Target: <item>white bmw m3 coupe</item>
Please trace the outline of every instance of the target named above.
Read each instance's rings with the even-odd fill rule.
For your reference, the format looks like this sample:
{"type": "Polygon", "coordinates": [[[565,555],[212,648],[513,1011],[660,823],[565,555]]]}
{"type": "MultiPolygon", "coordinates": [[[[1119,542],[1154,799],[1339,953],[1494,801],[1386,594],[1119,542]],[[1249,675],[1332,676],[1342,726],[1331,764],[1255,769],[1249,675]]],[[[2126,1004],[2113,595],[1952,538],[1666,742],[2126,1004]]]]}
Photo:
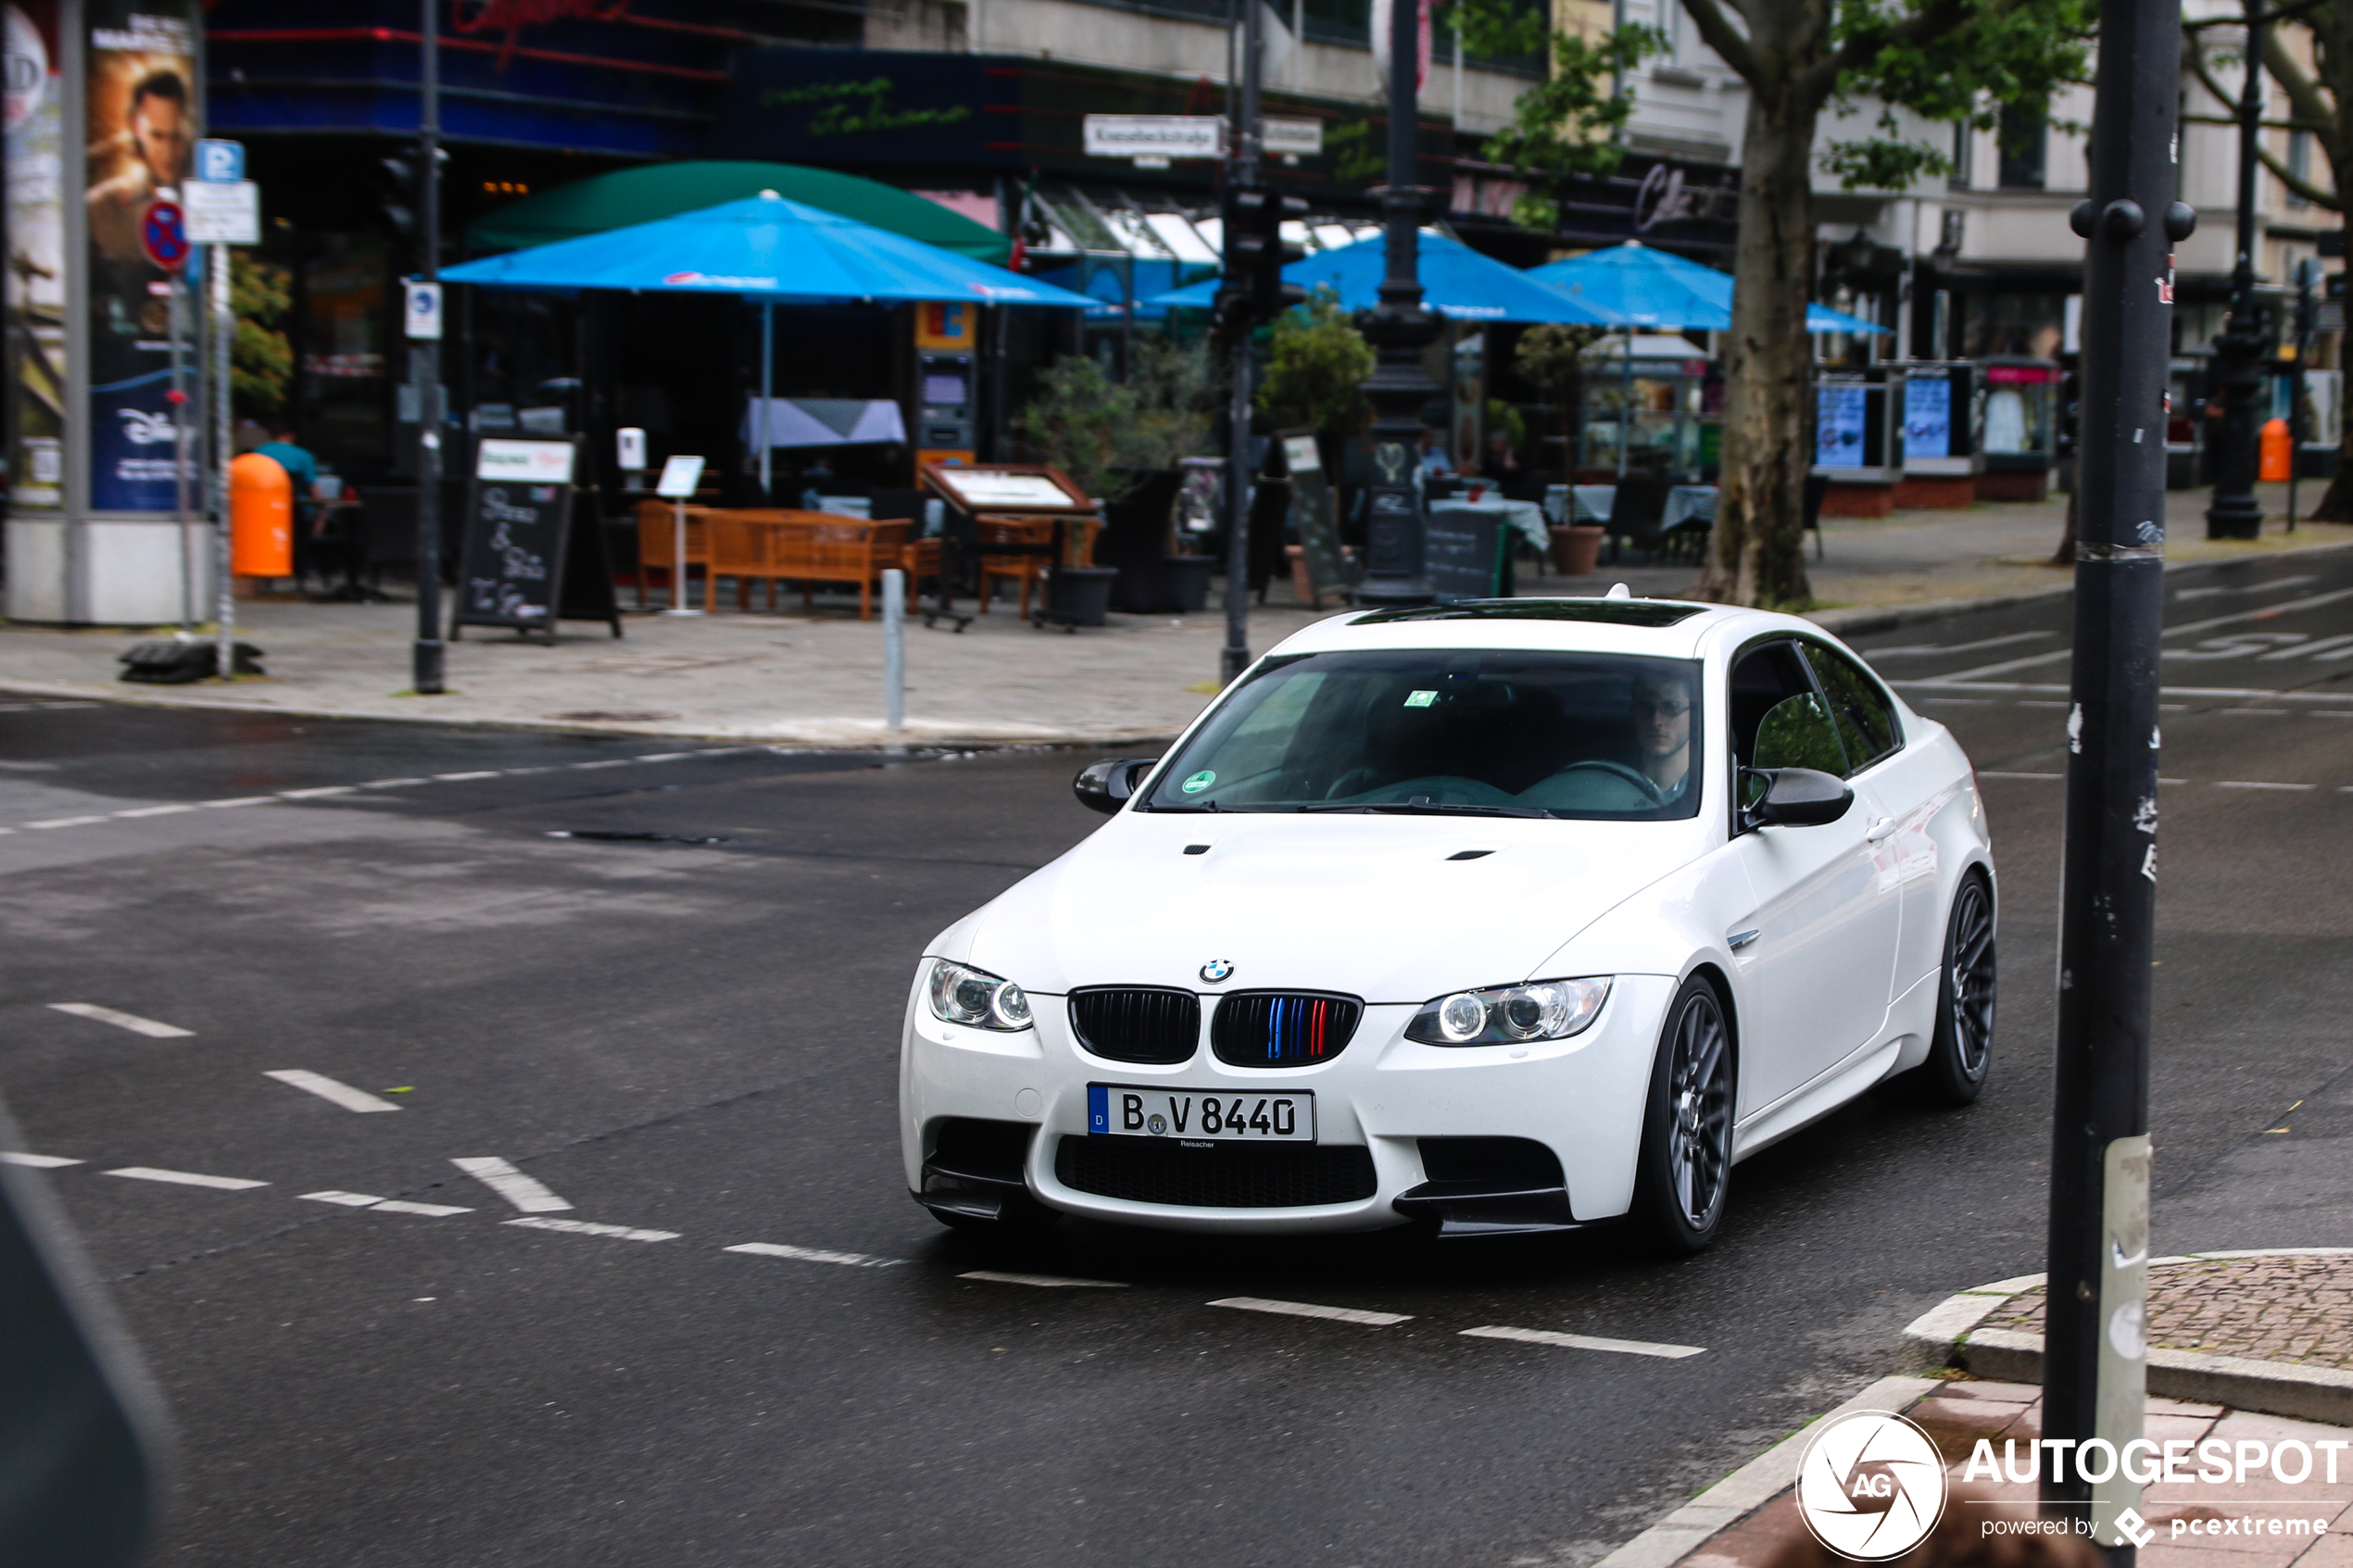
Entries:
{"type": "Polygon", "coordinates": [[[1836,640],[1805,621],[1766,612],[1617,596],[1517,599],[1349,613],[1314,624],[1274,648],[1211,705],[1162,759],[1096,763],[1074,787],[1110,821],[1082,843],[937,936],[919,965],[904,1019],[900,1094],[905,1175],[915,1199],[955,1226],[1032,1225],[1060,1213],[1192,1231],[1327,1232],[1420,1223],[1449,1236],[1558,1230],[1629,1218],[1675,1252],[1704,1248],[1720,1227],[1734,1164],[1891,1078],[1946,1105],[1974,1100],[1985,1082],[1995,1014],[1995,902],[1988,829],[1970,762],[1945,728],[1911,711],[1836,640]]]}

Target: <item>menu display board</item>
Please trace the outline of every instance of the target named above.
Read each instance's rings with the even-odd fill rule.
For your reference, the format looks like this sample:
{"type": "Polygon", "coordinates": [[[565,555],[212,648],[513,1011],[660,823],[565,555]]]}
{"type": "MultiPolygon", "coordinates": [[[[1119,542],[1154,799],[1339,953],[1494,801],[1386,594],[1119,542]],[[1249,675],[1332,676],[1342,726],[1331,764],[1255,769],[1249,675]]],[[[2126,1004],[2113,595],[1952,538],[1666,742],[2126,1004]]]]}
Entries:
{"type": "Polygon", "coordinates": [[[1817,467],[1850,470],[1865,466],[1865,433],[1867,422],[1867,388],[1856,383],[1826,383],[1817,388],[1817,467]]]}

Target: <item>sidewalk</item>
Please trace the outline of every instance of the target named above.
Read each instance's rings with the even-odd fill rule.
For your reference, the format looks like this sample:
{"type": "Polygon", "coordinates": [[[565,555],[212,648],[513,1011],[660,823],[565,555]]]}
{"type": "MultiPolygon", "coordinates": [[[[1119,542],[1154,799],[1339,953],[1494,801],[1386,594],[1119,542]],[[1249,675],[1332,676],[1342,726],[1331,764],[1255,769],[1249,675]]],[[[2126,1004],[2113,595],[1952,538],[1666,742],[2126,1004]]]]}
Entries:
{"type": "MultiPolygon", "coordinates": [[[[2157,1444],[2174,1444],[2188,1479],[2159,1480],[2145,1487],[2137,1512],[2156,1533],[2143,1551],[2149,1568],[2353,1568],[2353,1248],[2218,1252],[2151,1261],[2147,1304],[2148,1382],[2143,1433],[2157,1444]],[[2259,1465],[2217,1483],[2196,1475],[2208,1461],[2196,1445],[2220,1439],[2233,1462],[2248,1454],[2240,1445],[2300,1445],[2312,1461],[2301,1481],[2286,1482],[2259,1465]],[[2299,1519],[2302,1535],[2284,1534],[2272,1519],[2299,1519]],[[2200,1378],[2230,1397],[2195,1398],[2200,1378]]],[[[1604,1558],[1595,1568],[1762,1568],[1783,1544],[1805,1533],[1793,1494],[1799,1463],[1815,1433],[1856,1411],[1894,1411],[1920,1426],[1944,1460],[1955,1508],[1988,1518],[2025,1521],[2036,1517],[2036,1485],[1969,1468],[1979,1449],[2029,1471],[2027,1442],[2041,1436],[2040,1360],[2044,1284],[2038,1274],[1988,1285],[1953,1296],[1906,1329],[1905,1359],[1930,1374],[1889,1376],[1792,1436],[1604,1558]]]]}
{"type": "MultiPolygon", "coordinates": [[[[1002,603],[960,635],[907,623],[907,729],[884,732],[881,624],[857,621],[833,595],[812,615],[724,612],[698,620],[629,614],[621,642],[597,624],[566,622],[553,648],[480,630],[447,646],[447,695],[428,699],[408,694],[413,606],[240,601],[239,635],[264,649],[267,675],[225,686],[148,687],[119,683],[117,656],[143,636],[115,629],[69,632],[0,625],[0,689],[35,695],[309,715],[528,726],[831,746],[1038,744],[1140,745],[1176,734],[1214,694],[1225,632],[1219,608],[1187,617],[1113,617],[1111,625],[1073,634],[1032,630],[1002,603]]],[[[2064,498],[1825,524],[1822,559],[1808,558],[1818,620],[1830,626],[2067,589],[2070,573],[2045,564],[2063,527],[2064,498]]],[[[2204,491],[2169,495],[2171,565],[2353,543],[2353,527],[2305,524],[2291,537],[2278,523],[2281,486],[2261,487],[2272,516],[2262,540],[2217,546],[2203,540],[2204,491]]],[[[1621,580],[1641,596],[1677,596],[1695,581],[1691,565],[1606,564],[1592,577],[1520,577],[1521,594],[1596,595],[1621,580]]],[[[1252,608],[1250,646],[1260,652],[1316,618],[1278,581],[1266,606],[1252,608]]],[[[2302,505],[2319,500],[2320,485],[2304,485],[2302,505]]]]}

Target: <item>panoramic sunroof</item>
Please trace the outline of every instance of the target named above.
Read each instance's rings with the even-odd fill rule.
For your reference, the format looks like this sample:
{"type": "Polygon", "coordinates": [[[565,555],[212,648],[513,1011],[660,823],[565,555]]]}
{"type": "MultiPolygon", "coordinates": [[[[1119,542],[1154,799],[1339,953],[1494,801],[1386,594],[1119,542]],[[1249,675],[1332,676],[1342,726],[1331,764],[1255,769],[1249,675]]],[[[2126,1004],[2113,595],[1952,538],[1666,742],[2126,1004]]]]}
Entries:
{"type": "Polygon", "coordinates": [[[1373,610],[1353,619],[1353,625],[1448,620],[1524,620],[1599,623],[1656,629],[1669,627],[1704,611],[1707,606],[1663,601],[1618,599],[1517,599],[1465,600],[1447,604],[1373,610]]]}

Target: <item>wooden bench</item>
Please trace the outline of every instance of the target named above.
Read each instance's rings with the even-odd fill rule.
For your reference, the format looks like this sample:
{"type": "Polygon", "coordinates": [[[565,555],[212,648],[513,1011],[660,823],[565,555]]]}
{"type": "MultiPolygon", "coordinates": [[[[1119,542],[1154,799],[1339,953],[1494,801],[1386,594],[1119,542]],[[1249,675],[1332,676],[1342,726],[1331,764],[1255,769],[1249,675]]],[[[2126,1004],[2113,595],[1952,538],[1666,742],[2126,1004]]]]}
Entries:
{"type": "Polygon", "coordinates": [[[770,608],[775,607],[778,583],[796,580],[802,584],[805,607],[812,604],[814,583],[827,581],[858,586],[861,621],[871,619],[873,589],[882,571],[903,568],[912,523],[904,521],[865,521],[828,514],[781,508],[711,510],[708,515],[712,554],[708,569],[712,583],[725,575],[736,579],[739,608],[748,610],[752,582],[768,583],[770,608]]]}

